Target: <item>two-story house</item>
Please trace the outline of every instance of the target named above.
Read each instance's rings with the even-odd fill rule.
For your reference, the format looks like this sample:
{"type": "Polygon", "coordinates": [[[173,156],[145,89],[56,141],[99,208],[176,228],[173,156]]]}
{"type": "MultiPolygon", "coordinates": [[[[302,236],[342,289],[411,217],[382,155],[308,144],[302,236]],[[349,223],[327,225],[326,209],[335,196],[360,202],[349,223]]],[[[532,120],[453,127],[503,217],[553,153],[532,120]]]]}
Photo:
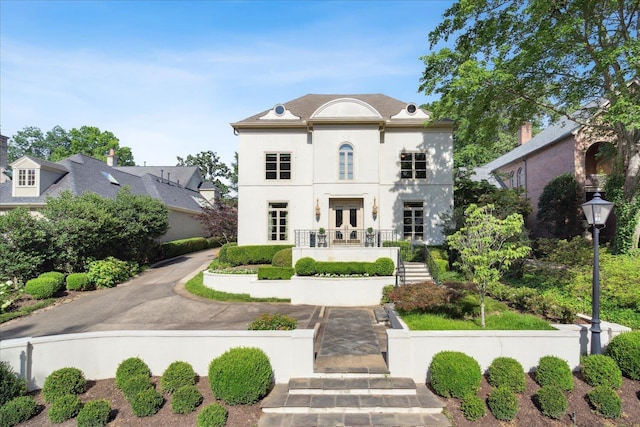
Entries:
{"type": "Polygon", "coordinates": [[[413,103],[408,103],[380,94],[354,95],[326,95],[308,94],[232,124],[235,134],[239,137],[238,222],[238,244],[291,244],[300,247],[351,247],[381,246],[382,241],[398,239],[417,240],[430,244],[441,244],[444,239],[439,215],[451,209],[453,202],[452,122],[446,121],[430,121],[429,113],[413,103]]]}

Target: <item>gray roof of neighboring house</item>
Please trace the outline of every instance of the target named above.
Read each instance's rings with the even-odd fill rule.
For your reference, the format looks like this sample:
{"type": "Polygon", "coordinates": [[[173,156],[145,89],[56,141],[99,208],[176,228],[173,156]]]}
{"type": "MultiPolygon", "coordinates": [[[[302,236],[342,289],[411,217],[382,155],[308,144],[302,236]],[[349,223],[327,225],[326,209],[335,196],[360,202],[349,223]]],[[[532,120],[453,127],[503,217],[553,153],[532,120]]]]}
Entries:
{"type": "Polygon", "coordinates": [[[196,166],[117,166],[115,169],[138,176],[143,176],[146,174],[150,174],[165,180],[169,180],[173,183],[178,183],[182,186],[188,186],[188,185],[196,174],[196,182],[195,188],[189,186],[189,188],[195,191],[201,180],[198,167],[196,166]]]}
{"type": "Polygon", "coordinates": [[[39,165],[46,168],[66,172],[67,170],[64,166],[50,161],[27,155],[24,156],[20,158],[27,158],[39,165]]]}
{"type": "Polygon", "coordinates": [[[12,185],[10,181],[0,185],[0,203],[5,204],[45,204],[47,196],[55,196],[66,190],[70,190],[74,194],[79,195],[85,192],[91,192],[102,196],[111,198],[115,197],[120,189],[127,186],[133,194],[146,195],[162,201],[170,208],[191,211],[195,213],[200,212],[202,203],[207,201],[197,192],[177,185],[173,182],[169,183],[152,174],[137,175],[125,172],[109,166],[103,161],[81,154],[77,154],[53,164],[65,170],[59,179],[48,188],[38,197],[12,197],[12,185]]]}
{"type": "MultiPolygon", "coordinates": [[[[407,106],[407,102],[401,101],[382,94],[309,94],[281,104],[294,115],[301,118],[298,120],[280,120],[276,123],[287,122],[292,123],[305,121],[310,119],[314,112],[323,105],[333,100],[349,98],[360,100],[370,105],[378,111],[384,119],[389,120],[407,106]]],[[[272,109],[270,108],[238,122],[232,124],[232,126],[239,125],[260,124],[264,125],[266,120],[259,120],[272,109]]]]}
{"type": "Polygon", "coordinates": [[[542,149],[547,146],[562,140],[575,133],[581,126],[572,120],[565,117],[564,118],[552,124],[527,142],[515,148],[507,153],[484,165],[474,169],[475,175],[471,178],[477,181],[484,179],[494,182],[490,178],[493,172],[509,164],[522,159],[537,151],[542,149]]]}

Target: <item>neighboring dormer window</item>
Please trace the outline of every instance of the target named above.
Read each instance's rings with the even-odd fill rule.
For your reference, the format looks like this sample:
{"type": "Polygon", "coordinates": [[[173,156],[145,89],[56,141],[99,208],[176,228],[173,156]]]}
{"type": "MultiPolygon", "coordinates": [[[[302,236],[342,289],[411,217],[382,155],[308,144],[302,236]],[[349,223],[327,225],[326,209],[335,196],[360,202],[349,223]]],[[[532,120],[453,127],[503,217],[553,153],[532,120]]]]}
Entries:
{"type": "Polygon", "coordinates": [[[36,184],[36,169],[18,169],[18,186],[23,187],[34,187],[36,184]]]}

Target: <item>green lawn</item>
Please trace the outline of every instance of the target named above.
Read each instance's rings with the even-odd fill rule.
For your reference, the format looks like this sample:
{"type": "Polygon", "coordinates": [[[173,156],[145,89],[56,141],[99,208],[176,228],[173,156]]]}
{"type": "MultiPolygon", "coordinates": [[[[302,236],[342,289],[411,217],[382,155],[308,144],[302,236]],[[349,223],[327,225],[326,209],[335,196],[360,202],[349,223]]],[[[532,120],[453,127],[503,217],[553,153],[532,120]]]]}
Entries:
{"type": "MultiPolygon", "coordinates": [[[[479,318],[469,320],[451,319],[439,314],[407,314],[402,316],[402,320],[408,325],[411,330],[483,330],[479,318]]],[[[486,316],[486,325],[485,330],[556,330],[545,321],[532,315],[525,315],[509,311],[506,311],[486,316]]]]}
{"type": "Polygon", "coordinates": [[[203,285],[203,273],[201,272],[185,284],[185,288],[194,295],[218,301],[233,302],[290,302],[290,299],[270,298],[253,298],[248,294],[239,294],[222,292],[211,289],[203,285]]]}

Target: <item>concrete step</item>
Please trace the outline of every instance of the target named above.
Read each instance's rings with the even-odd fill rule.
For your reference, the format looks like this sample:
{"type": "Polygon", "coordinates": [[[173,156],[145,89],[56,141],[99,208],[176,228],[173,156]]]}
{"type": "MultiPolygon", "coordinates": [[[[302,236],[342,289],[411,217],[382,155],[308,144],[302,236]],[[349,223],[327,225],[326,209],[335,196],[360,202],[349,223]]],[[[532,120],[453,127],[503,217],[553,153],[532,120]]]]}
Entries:
{"type": "Polygon", "coordinates": [[[405,269],[405,283],[413,283],[425,281],[432,280],[432,278],[426,266],[426,264],[422,263],[404,263],[405,269]]]}
{"type": "Polygon", "coordinates": [[[286,384],[276,385],[269,395],[261,403],[263,414],[257,427],[306,426],[353,426],[402,427],[419,426],[450,427],[451,423],[442,412],[444,404],[423,384],[417,384],[409,378],[379,377],[362,376],[358,377],[336,378],[317,377],[311,378],[293,378],[286,384]]]}

